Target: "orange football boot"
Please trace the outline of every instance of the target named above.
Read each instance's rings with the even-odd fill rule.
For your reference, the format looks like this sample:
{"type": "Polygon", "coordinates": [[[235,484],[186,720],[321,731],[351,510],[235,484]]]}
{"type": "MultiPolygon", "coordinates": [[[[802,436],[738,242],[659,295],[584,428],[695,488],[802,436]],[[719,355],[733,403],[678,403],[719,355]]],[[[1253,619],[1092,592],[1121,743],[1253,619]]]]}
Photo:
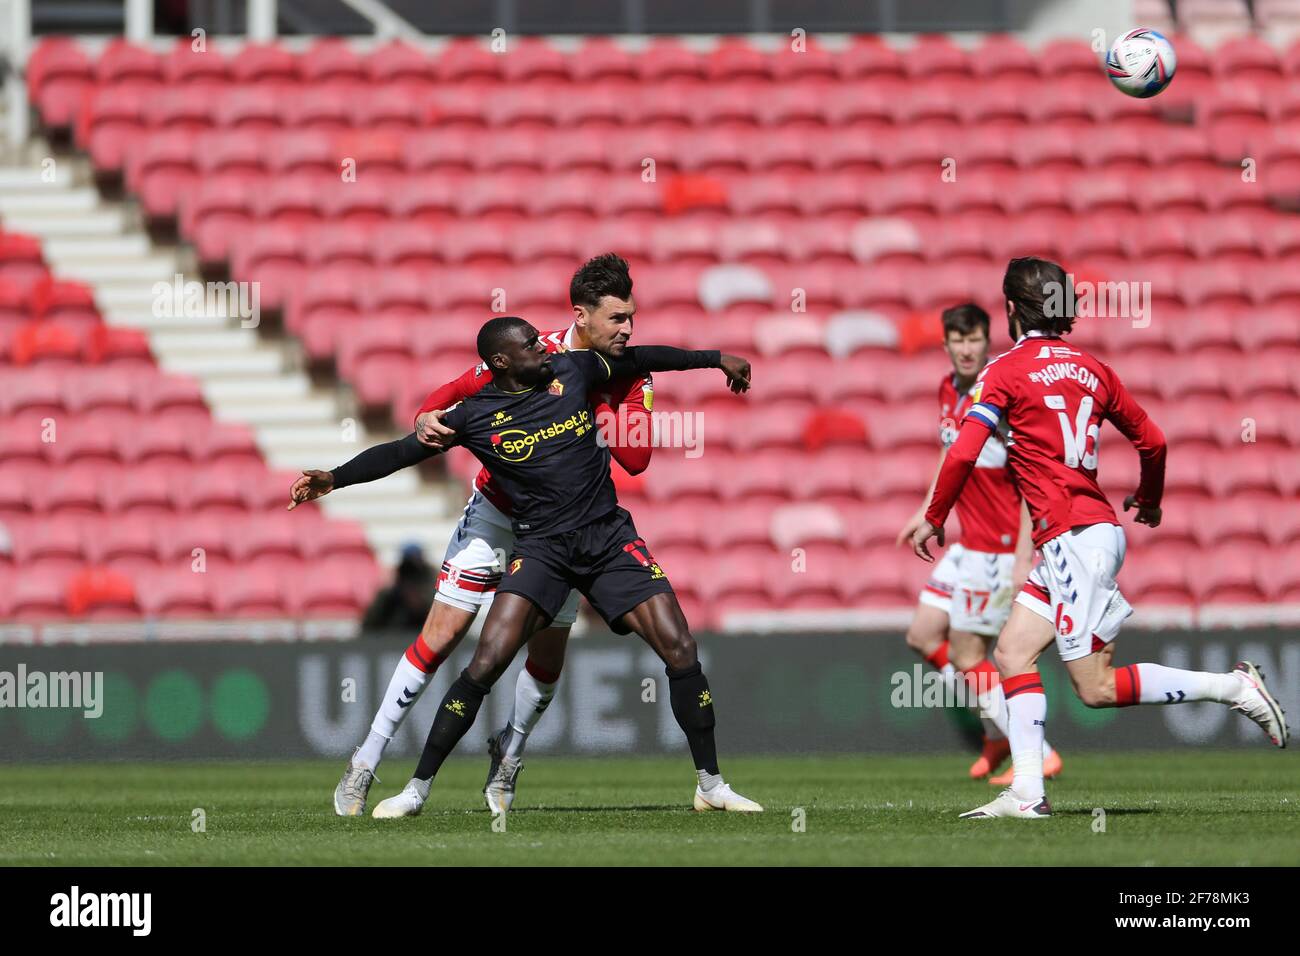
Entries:
{"type": "MultiPolygon", "coordinates": [[[[1053,750],[1051,754],[1044,758],[1043,767],[1044,779],[1051,779],[1056,777],[1062,772],[1063,762],[1058,751],[1053,750]]],[[[1011,786],[1013,779],[1013,770],[1008,769],[1004,774],[989,778],[990,785],[1007,787],[1011,786]]]]}
{"type": "Polygon", "coordinates": [[[997,771],[1000,766],[1010,755],[1010,748],[1009,741],[1005,738],[992,740],[985,735],[981,754],[969,769],[969,774],[972,779],[981,779],[997,771]]]}

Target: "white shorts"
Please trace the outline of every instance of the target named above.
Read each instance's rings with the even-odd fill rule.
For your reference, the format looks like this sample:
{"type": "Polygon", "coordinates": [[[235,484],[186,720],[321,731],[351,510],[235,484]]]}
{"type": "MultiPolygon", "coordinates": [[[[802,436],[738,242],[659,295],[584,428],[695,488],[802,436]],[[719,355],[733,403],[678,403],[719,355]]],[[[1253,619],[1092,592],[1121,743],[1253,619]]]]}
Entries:
{"type": "Polygon", "coordinates": [[[997,636],[1009,615],[1013,596],[1013,570],[1015,555],[1011,553],[990,553],[967,550],[958,543],[948,547],[920,595],[920,602],[948,614],[951,628],[990,637],[997,636]]]}
{"type": "MultiPolygon", "coordinates": [[[[491,605],[503,573],[503,564],[513,551],[515,538],[509,518],[476,490],[470,497],[449,543],[438,576],[434,599],[472,613],[491,605]]],[[[573,589],[550,626],[571,626],[576,621],[580,595],[573,589]]]]}
{"type": "Polygon", "coordinates": [[[1045,542],[1040,551],[1040,559],[1015,601],[1054,623],[1058,650],[1062,661],[1067,662],[1084,658],[1102,649],[1117,637],[1123,623],[1134,611],[1119,590],[1116,578],[1125,558],[1126,540],[1122,527],[1111,524],[1097,524],[1074,529],[1045,542]]]}

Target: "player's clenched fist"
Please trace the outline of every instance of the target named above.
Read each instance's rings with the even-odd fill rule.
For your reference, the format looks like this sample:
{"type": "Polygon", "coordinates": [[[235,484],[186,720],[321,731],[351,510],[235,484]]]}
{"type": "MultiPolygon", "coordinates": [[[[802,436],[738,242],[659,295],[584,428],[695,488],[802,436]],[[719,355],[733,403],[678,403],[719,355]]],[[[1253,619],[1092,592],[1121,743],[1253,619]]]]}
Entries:
{"type": "Polygon", "coordinates": [[[1162,520],[1162,509],[1158,507],[1145,506],[1139,505],[1135,495],[1130,495],[1125,498],[1123,506],[1125,512],[1136,507],[1137,513],[1135,517],[1136,522],[1156,528],[1162,520]]]}
{"type": "Polygon", "coordinates": [[[303,475],[292,484],[290,491],[290,502],[286,510],[293,510],[297,505],[327,495],[333,488],[334,480],[332,472],[315,470],[303,471],[303,475]]]}
{"type": "Polygon", "coordinates": [[[729,387],[733,393],[739,394],[748,390],[751,383],[751,367],[748,361],[738,356],[723,354],[720,358],[720,365],[729,382],[729,387]]]}

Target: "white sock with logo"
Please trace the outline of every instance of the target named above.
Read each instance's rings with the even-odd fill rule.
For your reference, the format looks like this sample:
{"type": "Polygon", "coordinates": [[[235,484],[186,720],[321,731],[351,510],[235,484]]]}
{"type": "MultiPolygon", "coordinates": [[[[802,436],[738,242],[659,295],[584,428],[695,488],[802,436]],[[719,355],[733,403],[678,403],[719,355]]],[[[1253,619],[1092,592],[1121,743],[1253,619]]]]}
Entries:
{"type": "Polygon", "coordinates": [[[425,670],[411,661],[409,651],[398,662],[365,741],[354,757],[354,763],[369,767],[372,771],[377,769],[387,746],[422,693],[436,668],[436,663],[432,670],[425,670]]]}
{"type": "Polygon", "coordinates": [[[1140,663],[1134,665],[1139,676],[1139,703],[1144,704],[1163,704],[1199,701],[1211,701],[1228,704],[1233,702],[1241,692],[1241,679],[1234,673],[1215,673],[1184,670],[1151,663],[1140,663]]]}
{"type": "Polygon", "coordinates": [[[1043,765],[1045,729],[1046,701],[1038,673],[1031,673],[1009,678],[1011,694],[1006,699],[1009,738],[1014,771],[1012,790],[1023,801],[1039,800],[1044,796],[1043,765]]]}
{"type": "Polygon", "coordinates": [[[525,749],[527,737],[540,719],[554,696],[558,685],[558,676],[542,672],[526,660],[526,665],[520,672],[516,682],[514,711],[510,723],[512,731],[506,743],[505,755],[518,760],[525,749]],[[540,679],[538,673],[545,677],[556,676],[556,680],[548,682],[540,679]]]}

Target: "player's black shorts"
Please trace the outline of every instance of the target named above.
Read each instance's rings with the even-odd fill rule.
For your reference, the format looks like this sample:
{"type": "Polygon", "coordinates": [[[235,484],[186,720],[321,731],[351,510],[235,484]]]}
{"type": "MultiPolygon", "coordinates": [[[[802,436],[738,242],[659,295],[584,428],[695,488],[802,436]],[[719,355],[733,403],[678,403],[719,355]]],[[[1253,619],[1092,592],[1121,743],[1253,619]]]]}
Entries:
{"type": "Polygon", "coordinates": [[[655,594],[672,591],[671,585],[636,530],[630,514],[621,507],[579,528],[553,535],[517,538],[513,553],[497,591],[521,594],[537,605],[549,620],[554,618],[565,602],[571,589],[578,589],[616,633],[629,633],[629,628],[615,624],[622,616],[655,594]]]}

